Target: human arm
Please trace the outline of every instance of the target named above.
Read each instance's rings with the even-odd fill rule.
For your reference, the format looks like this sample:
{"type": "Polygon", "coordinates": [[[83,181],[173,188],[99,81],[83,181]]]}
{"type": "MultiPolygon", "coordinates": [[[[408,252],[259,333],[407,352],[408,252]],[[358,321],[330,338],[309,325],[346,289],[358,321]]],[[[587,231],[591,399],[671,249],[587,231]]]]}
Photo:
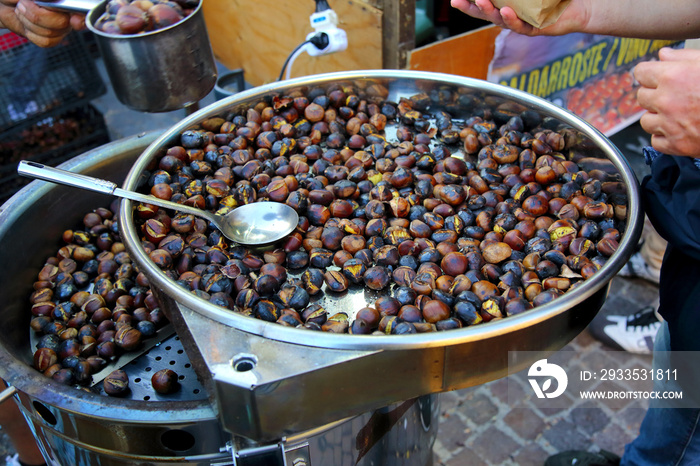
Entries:
{"type": "Polygon", "coordinates": [[[659,52],[659,60],[640,63],[634,68],[634,75],[641,86],[637,96],[639,104],[647,111],[640,119],[640,126],[651,135],[652,146],[661,152],[673,155],[700,157],[700,83],[697,79],[700,68],[700,50],[663,48],[659,52]]]}
{"type": "Polygon", "coordinates": [[[0,0],[0,25],[26,38],[35,44],[42,47],[50,47],[56,45],[69,33],[73,30],[79,30],[84,28],[84,15],[60,12],[40,7],[30,0],[0,0]]]}
{"type": "Polygon", "coordinates": [[[468,0],[451,0],[452,6],[469,15],[492,22],[497,25],[525,35],[561,35],[574,32],[580,32],[628,37],[677,40],[700,37],[700,3],[696,0],[619,0],[615,1],[603,0],[572,0],[556,23],[543,29],[536,28],[520,20],[511,7],[495,8],[490,0],[474,0],[474,4],[468,0]]]}

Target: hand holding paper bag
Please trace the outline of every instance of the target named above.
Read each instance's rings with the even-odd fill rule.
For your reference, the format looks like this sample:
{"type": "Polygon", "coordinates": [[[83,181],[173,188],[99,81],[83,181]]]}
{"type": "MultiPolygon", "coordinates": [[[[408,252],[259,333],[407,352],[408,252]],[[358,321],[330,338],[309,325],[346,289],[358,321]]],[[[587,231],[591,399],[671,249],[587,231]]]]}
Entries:
{"type": "Polygon", "coordinates": [[[471,16],[485,20],[520,34],[531,36],[544,35],[561,35],[578,32],[636,38],[678,40],[700,37],[700,21],[695,19],[700,17],[700,2],[691,0],[669,0],[662,2],[654,0],[497,0],[451,0],[451,6],[471,16]]]}
{"type": "Polygon", "coordinates": [[[475,4],[475,0],[452,0],[451,5],[473,16],[481,18],[521,33],[527,33],[530,31],[524,31],[508,20],[507,12],[501,18],[500,9],[508,6],[517,16],[516,21],[523,21],[534,28],[543,28],[551,25],[555,23],[572,0],[491,0],[491,4],[482,5],[483,9],[480,10],[476,5],[469,5],[469,3],[475,4]],[[505,22],[509,24],[501,24],[505,22]]]}
{"type": "Polygon", "coordinates": [[[492,0],[493,5],[499,9],[507,6],[512,8],[519,18],[537,28],[543,28],[555,23],[569,4],[571,0],[492,0]]]}

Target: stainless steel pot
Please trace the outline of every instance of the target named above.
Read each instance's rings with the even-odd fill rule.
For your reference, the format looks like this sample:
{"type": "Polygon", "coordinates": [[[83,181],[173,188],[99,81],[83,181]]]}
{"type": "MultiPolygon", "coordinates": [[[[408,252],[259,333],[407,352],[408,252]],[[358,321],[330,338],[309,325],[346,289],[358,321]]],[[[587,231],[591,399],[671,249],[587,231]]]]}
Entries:
{"type": "Polygon", "coordinates": [[[214,88],[217,76],[217,70],[203,15],[201,1],[192,13],[180,22],[167,28],[136,35],[121,35],[104,33],[94,26],[105,11],[108,0],[55,0],[36,3],[49,8],[86,13],[86,26],[94,34],[115,93],[120,102],[134,110],[148,112],[166,112],[194,106],[214,88]]]}
{"type": "MultiPolygon", "coordinates": [[[[136,189],[152,158],[177,142],[182,131],[193,128],[206,118],[225,115],[249,107],[269,96],[348,82],[369,93],[380,89],[393,102],[420,92],[437,96],[444,91],[478,97],[479,104],[492,110],[504,104],[536,111],[553,125],[564,124],[578,131],[581,140],[572,148],[592,159],[599,158],[614,166],[626,186],[629,199],[627,227],[618,250],[595,276],[556,301],[519,315],[481,325],[443,332],[396,336],[371,336],[341,335],[295,329],[235,314],[201,299],[181,288],[152,264],[140,245],[139,233],[131,218],[132,203],[123,202],[120,217],[124,241],[133,258],[155,287],[186,347],[191,348],[190,357],[204,383],[214,395],[225,429],[253,440],[265,441],[419,395],[457,389],[484,383],[507,375],[508,371],[526,368],[536,360],[563,347],[589,323],[605,300],[610,280],[630,257],[641,233],[642,223],[637,179],[619,151],[598,131],[576,116],[544,100],[516,90],[478,80],[442,74],[391,70],[326,74],[297,79],[251,89],[218,102],[194,114],[169,129],[140,156],[126,179],[125,189],[136,189]]],[[[355,311],[374,295],[364,290],[355,290],[342,299],[323,302],[325,309],[355,311]]],[[[453,118],[465,118],[472,115],[453,113],[453,118]]]]}
{"type": "MultiPolygon", "coordinates": [[[[159,465],[232,465],[234,456],[253,458],[262,451],[284,456],[288,464],[305,457],[307,466],[381,465],[427,466],[432,462],[432,446],[437,435],[439,407],[437,395],[411,400],[329,424],[320,425],[291,437],[277,439],[269,445],[261,445],[234,438],[224,430],[212,400],[213,395],[202,388],[177,335],[158,336],[156,345],[147,347],[132,360],[118,358],[114,366],[130,373],[131,398],[114,398],[62,385],[47,378],[32,367],[33,349],[28,296],[33,292],[32,285],[46,258],[56,253],[63,231],[74,227],[87,211],[110,204],[112,197],[35,180],[0,207],[0,242],[3,246],[0,274],[0,297],[3,324],[0,328],[0,375],[10,386],[0,397],[0,402],[16,402],[30,425],[48,463],[63,466],[122,466],[140,464],[159,465]],[[166,398],[158,398],[146,381],[159,364],[167,364],[183,377],[181,391],[166,398]]],[[[117,141],[93,150],[62,165],[67,170],[120,182],[137,157],[159,134],[150,133],[117,141]]],[[[283,463],[267,462],[271,466],[283,463]]]]}

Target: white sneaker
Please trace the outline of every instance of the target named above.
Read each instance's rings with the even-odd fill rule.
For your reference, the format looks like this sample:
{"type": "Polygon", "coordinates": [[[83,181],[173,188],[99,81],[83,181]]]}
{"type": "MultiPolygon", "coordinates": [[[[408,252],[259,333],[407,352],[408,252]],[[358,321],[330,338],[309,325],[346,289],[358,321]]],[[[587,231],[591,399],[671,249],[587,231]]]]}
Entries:
{"type": "Polygon", "coordinates": [[[654,339],[661,323],[653,307],[648,305],[640,311],[630,316],[616,315],[605,315],[595,318],[589,327],[592,335],[601,342],[612,348],[638,354],[652,354],[654,339]]]}
{"type": "Polygon", "coordinates": [[[18,454],[17,453],[13,456],[6,456],[5,460],[6,462],[6,466],[21,466],[21,465],[18,458],[18,454]]]}
{"type": "Polygon", "coordinates": [[[640,252],[636,252],[631,256],[629,260],[618,273],[619,276],[630,278],[641,278],[657,285],[659,284],[659,279],[660,271],[649,266],[642,256],[640,252]]]}
{"type": "Polygon", "coordinates": [[[23,112],[27,115],[31,115],[38,112],[39,110],[37,102],[32,100],[27,103],[23,112]]]}
{"type": "Polygon", "coordinates": [[[7,110],[11,120],[13,121],[17,121],[21,120],[26,119],[27,115],[24,113],[15,109],[15,108],[14,104],[10,104],[7,106],[7,110]]]}

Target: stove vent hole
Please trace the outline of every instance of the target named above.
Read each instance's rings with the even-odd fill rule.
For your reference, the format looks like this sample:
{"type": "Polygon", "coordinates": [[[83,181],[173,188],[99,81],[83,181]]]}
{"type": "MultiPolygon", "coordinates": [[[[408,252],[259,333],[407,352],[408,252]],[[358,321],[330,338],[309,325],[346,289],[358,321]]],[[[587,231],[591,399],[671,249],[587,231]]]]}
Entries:
{"type": "Polygon", "coordinates": [[[164,447],[174,451],[187,451],[194,447],[195,443],[195,437],[188,432],[181,430],[174,429],[164,432],[161,436],[161,442],[164,447]]]}
{"type": "Polygon", "coordinates": [[[257,364],[257,357],[253,355],[249,354],[237,354],[233,359],[232,365],[234,370],[238,372],[246,372],[254,369],[257,364]]]}
{"type": "Polygon", "coordinates": [[[56,418],[46,406],[34,400],[33,404],[34,408],[41,418],[50,425],[54,425],[58,422],[56,418]]]}

